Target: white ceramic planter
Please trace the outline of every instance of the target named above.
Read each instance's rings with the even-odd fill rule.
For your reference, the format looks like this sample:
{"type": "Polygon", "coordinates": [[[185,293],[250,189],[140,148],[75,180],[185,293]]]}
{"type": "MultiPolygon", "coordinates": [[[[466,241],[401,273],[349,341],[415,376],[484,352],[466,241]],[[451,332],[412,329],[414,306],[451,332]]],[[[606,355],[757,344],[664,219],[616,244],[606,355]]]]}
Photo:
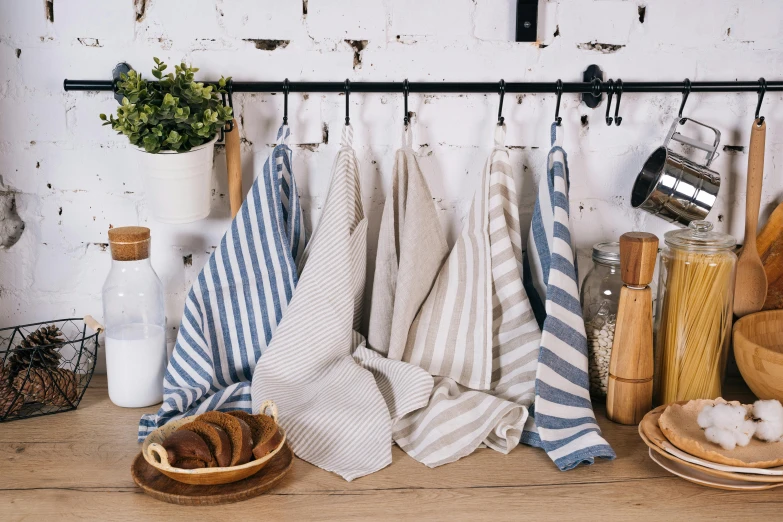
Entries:
{"type": "Polygon", "coordinates": [[[211,184],[213,165],[214,145],[217,140],[217,135],[213,140],[183,153],[164,151],[154,154],[148,153],[140,148],[136,149],[141,152],[139,165],[144,175],[146,197],[151,207],[155,221],[178,224],[191,222],[206,218],[210,214],[211,194],[211,184]]]}

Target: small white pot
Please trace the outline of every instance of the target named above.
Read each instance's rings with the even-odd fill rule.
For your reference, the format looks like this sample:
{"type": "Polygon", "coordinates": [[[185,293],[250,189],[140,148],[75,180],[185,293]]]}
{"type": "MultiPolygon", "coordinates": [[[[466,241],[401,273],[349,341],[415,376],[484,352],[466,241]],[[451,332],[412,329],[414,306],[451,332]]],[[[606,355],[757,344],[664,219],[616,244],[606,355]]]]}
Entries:
{"type": "Polygon", "coordinates": [[[217,136],[210,141],[187,152],[163,151],[154,154],[148,153],[142,148],[135,149],[142,152],[139,165],[144,175],[146,197],[151,206],[154,218],[158,222],[176,224],[187,223],[203,219],[209,215],[211,203],[211,184],[213,165],[214,145],[217,140],[217,136]]]}

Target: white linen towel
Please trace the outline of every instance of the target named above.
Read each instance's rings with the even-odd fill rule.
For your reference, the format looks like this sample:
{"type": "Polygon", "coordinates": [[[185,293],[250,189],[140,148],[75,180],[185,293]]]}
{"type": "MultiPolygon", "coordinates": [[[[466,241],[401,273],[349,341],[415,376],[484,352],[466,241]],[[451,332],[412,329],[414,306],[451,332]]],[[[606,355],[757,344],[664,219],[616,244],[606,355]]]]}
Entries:
{"type": "Polygon", "coordinates": [[[343,131],[341,148],[336,159],[327,197],[319,223],[300,263],[300,277],[295,293],[268,349],[256,366],[251,388],[252,403],[255,409],[266,399],[273,399],[279,407],[280,421],[297,456],[315,465],[351,480],[376,471],[391,463],[392,427],[393,419],[426,405],[432,386],[432,378],[425,372],[411,365],[386,359],[364,346],[364,340],[355,330],[359,327],[365,282],[367,223],[361,201],[358,164],[351,146],[353,129],[347,125],[343,131]]]}
{"type": "Polygon", "coordinates": [[[405,416],[394,424],[394,441],[413,458],[431,467],[452,462],[471,453],[482,443],[505,454],[518,445],[534,394],[534,379],[540,335],[523,287],[521,238],[516,192],[507,150],[504,145],[505,126],[496,130],[495,147],[483,170],[482,177],[462,233],[444,264],[446,242],[426,183],[407,135],[405,146],[397,152],[391,193],[387,200],[382,219],[372,303],[369,338],[373,348],[388,352],[388,357],[417,364],[437,378],[428,406],[405,416]]]}

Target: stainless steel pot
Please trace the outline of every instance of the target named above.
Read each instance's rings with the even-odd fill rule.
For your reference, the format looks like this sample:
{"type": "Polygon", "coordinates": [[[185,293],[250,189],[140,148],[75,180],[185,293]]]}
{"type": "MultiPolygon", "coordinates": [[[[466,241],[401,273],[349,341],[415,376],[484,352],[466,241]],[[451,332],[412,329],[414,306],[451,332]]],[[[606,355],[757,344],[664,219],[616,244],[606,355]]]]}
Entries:
{"type": "Polygon", "coordinates": [[[717,155],[717,150],[720,140],[720,132],[714,128],[689,118],[678,118],[673,123],[663,145],[653,152],[645,163],[634,184],[631,196],[631,203],[634,208],[640,208],[667,221],[683,226],[688,226],[692,221],[704,219],[715,203],[720,185],[720,174],[708,168],[717,155]],[[712,144],[704,143],[677,132],[677,126],[685,123],[690,121],[714,132],[714,140],[712,144]],[[707,154],[704,165],[671,151],[668,147],[671,140],[705,151],[707,154]]]}

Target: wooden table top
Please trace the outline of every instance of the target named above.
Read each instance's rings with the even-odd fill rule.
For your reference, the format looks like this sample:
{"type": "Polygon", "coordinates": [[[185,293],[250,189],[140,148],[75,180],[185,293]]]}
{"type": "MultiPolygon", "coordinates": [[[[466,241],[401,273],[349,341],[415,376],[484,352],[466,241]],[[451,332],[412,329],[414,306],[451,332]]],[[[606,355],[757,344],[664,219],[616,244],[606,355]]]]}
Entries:
{"type": "Polygon", "coordinates": [[[559,472],[543,451],[521,445],[506,456],[485,448],[457,462],[431,470],[394,448],[392,465],[372,475],[349,482],[298,459],[281,484],[260,497],[234,504],[205,507],[184,507],[157,501],[143,494],[132,480],[129,466],[141,447],[136,441],[136,426],[141,414],[156,408],[122,409],[109,402],[105,376],[95,376],[77,411],[0,424],[0,517],[4,520],[41,519],[45,520],[90,519],[114,520],[189,519],[206,516],[222,522],[249,518],[274,520],[359,519],[541,520],[578,518],[584,520],[645,518],[694,520],[704,518],[744,518],[771,519],[783,513],[783,489],[754,492],[730,492],[698,486],[673,476],[651,461],[635,427],[620,426],[606,420],[602,406],[596,409],[600,426],[619,457],[613,462],[602,461],[567,472],[559,472]]]}

